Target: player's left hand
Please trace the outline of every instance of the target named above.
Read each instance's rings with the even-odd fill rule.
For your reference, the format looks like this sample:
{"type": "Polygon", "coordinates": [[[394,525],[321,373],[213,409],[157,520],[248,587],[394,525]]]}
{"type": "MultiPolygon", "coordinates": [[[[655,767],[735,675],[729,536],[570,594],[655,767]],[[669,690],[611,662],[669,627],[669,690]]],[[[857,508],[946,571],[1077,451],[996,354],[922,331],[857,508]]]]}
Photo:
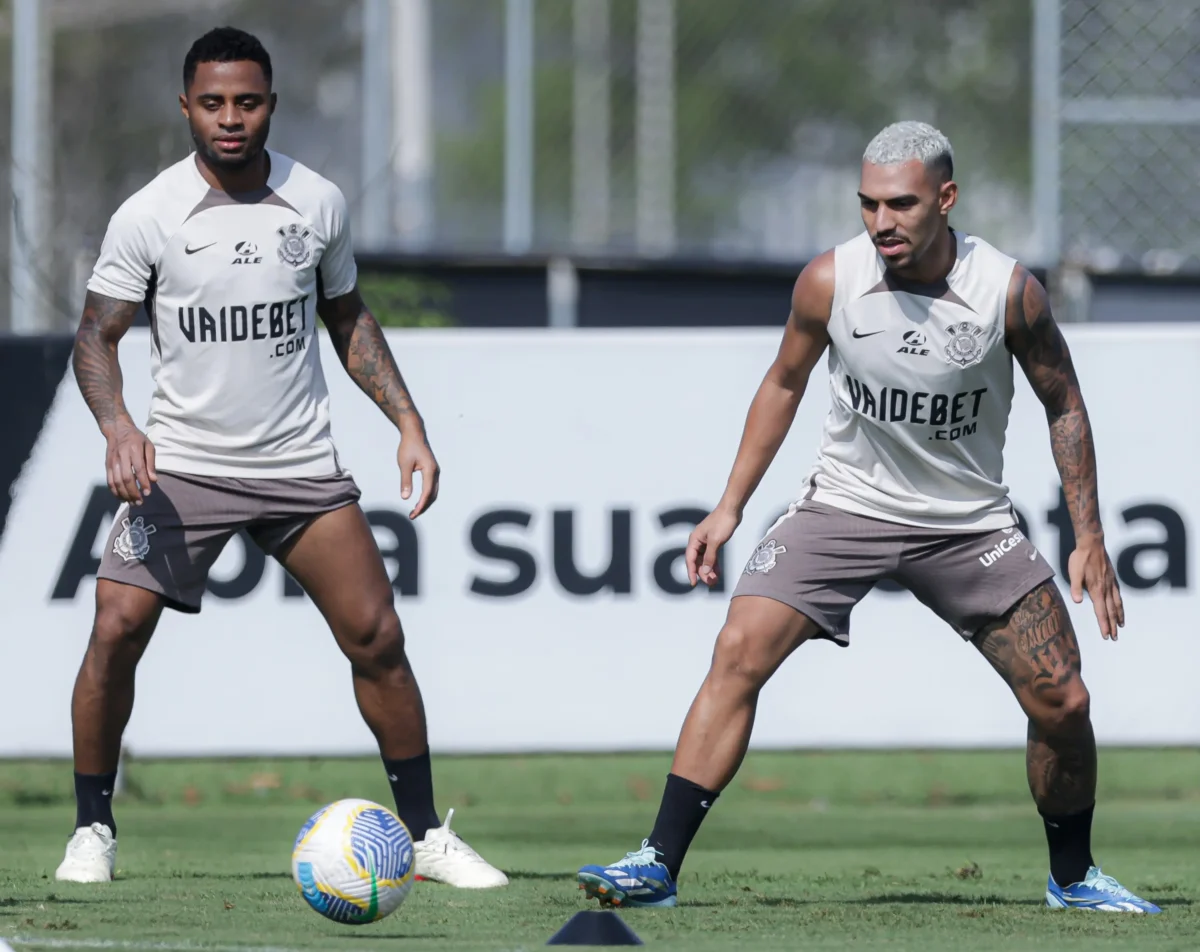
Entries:
{"type": "Polygon", "coordinates": [[[397,454],[397,461],[401,475],[401,496],[407,500],[413,493],[413,475],[418,471],[421,475],[422,491],[419,500],[410,512],[410,519],[415,519],[430,507],[437,498],[440,474],[440,468],[423,433],[418,435],[402,435],[401,441],[397,454]]]}
{"type": "Polygon", "coordinates": [[[1068,571],[1073,601],[1078,604],[1082,603],[1085,588],[1092,602],[1103,638],[1117,640],[1119,628],[1124,626],[1124,610],[1116,574],[1104,546],[1102,538],[1080,540],[1068,560],[1068,571]]]}

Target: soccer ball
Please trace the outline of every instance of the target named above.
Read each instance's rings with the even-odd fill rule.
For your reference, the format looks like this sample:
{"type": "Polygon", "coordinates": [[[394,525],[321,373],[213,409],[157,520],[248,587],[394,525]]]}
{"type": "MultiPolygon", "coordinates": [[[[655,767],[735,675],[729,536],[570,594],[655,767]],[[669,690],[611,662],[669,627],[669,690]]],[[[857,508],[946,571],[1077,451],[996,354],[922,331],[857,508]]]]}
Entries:
{"type": "Polygon", "coordinates": [[[376,803],[361,799],[342,799],[329,804],[311,816],[299,831],[294,844],[292,856],[293,878],[310,907],[327,918],[343,924],[364,924],[382,919],[396,910],[404,902],[414,883],[414,850],[409,830],[393,812],[376,803]]]}

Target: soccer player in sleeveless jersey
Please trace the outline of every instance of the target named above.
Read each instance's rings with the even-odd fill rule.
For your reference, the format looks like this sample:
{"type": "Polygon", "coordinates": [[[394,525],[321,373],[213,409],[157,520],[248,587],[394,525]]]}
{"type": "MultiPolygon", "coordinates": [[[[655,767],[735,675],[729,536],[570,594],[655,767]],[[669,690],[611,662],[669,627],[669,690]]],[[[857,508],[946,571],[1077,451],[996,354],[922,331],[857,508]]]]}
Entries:
{"type": "Polygon", "coordinates": [[[1116,577],[1104,546],[1091,430],[1071,358],[1040,283],[1023,267],[978,237],[951,229],[948,218],[957,198],[951,146],[940,132],[923,123],[901,122],[882,130],[865,149],[859,195],[865,232],[812,260],[797,279],[782,344],[751,405],[727,488],[716,509],[691,533],[686,558],[691,584],[716,582],[718,552],[740,523],[743,508],[777,452],[792,422],[813,366],[828,350],[831,407],[817,458],[802,495],[759,543],[739,579],[704,682],[684,722],[655,826],[640,848],[614,864],[582,867],[578,883],[605,904],[674,906],[679,869],[702,820],[737,771],[747,750],[759,691],[782,662],[805,641],[818,637],[848,645],[851,609],[883,577],[899,581],[976,648],[1006,681],[1028,719],[1027,778],[1048,839],[1050,871],[1045,899],[1049,906],[1152,913],[1159,908],[1133,895],[1095,865],[1089,844],[1098,761],[1076,637],[1050,567],[1020,530],[1002,478],[1002,453],[1013,390],[1014,358],[1046,408],[1053,452],[1072,519],[1077,544],[1068,564],[1073,600],[1091,599],[1103,638],[1115,639],[1125,620],[1116,577]]]}
{"type": "Polygon", "coordinates": [[[113,875],[117,832],[111,801],[122,736],[133,706],[135,669],[165,607],[198,613],[209,570],[232,535],[242,529],[300,583],[327,621],[350,664],[357,705],[379,745],[399,813],[414,839],[416,875],[462,887],[503,886],[508,880],[451,831],[435,810],[423,702],[406,654],[386,567],[358,501],[359,490],[337,454],[329,426],[328,394],[319,357],[315,321],[322,320],[345,370],[398,429],[401,496],[411,497],[414,473],[421,474],[421,493],[410,514],[415,519],[436,500],[439,472],[420,417],[377,323],[359,296],[345,199],[335,185],[265,144],[276,103],[270,59],[257,38],[223,27],[198,39],[184,60],[182,106],[196,149],[127,200],[113,215],[91,280],[74,350],[74,373],[107,442],[107,479],[122,501],[98,571],[95,620],[72,700],[77,818],[57,879],[80,882],[108,881],[113,875]],[[154,389],[145,433],[131,419],[122,400],[118,344],[144,303],[151,324],[154,389]]]}

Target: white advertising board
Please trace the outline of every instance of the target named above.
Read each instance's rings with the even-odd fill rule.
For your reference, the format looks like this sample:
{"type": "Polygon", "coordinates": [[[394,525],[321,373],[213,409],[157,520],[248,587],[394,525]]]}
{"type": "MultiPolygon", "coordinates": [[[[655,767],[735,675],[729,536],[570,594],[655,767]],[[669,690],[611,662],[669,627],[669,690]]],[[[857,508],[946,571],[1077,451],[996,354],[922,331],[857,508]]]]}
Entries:
{"type": "MultiPolygon", "coordinates": [[[[405,331],[387,335],[423,413],[443,471],[440,499],[429,513],[410,524],[395,468],[395,433],[342,371],[326,339],[322,349],[340,455],[356,477],[397,585],[397,602],[424,695],[435,752],[669,748],[705,671],[736,575],[765,527],[801,492],[828,405],[826,369],[818,367],[791,433],[725,555],[726,592],[683,591],[681,550],[695,514],[719,498],[752,396],[776,349],[777,331],[711,332],[405,331]]],[[[1073,606],[1099,741],[1108,744],[1200,743],[1200,639],[1194,570],[1200,428],[1189,411],[1200,404],[1200,333],[1195,329],[1066,327],[1098,442],[1101,507],[1127,605],[1127,626],[1117,644],[1102,642],[1089,603],[1073,606]]],[[[281,567],[234,540],[218,563],[200,616],[167,613],[141,666],[127,745],[137,755],[367,752],[374,746],[353,702],[348,668],[311,603],[287,587],[281,567]]],[[[60,755],[70,753],[69,695],[91,624],[95,568],[115,505],[103,483],[103,441],[68,373],[20,480],[0,547],[0,755],[60,755]]],[[[906,593],[876,590],[855,611],[850,649],[817,642],[795,653],[762,695],[754,739],[757,746],[1005,746],[1023,744],[1025,723],[1009,692],[974,650],[906,593]]],[[[1066,526],[1042,408],[1021,380],[1009,430],[1005,476],[1034,543],[1065,573],[1060,528],[1066,526]]],[[[121,347],[126,399],[136,419],[143,419],[150,394],[148,335],[133,332],[121,347]]]]}

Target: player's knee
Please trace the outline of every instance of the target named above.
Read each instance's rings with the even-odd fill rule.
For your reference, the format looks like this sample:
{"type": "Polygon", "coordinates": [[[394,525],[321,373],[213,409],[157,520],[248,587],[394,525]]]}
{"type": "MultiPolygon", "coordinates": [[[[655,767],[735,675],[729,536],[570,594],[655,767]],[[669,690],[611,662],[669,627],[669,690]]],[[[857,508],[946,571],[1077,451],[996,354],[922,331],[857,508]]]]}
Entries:
{"type": "Polygon", "coordinates": [[[742,624],[726,623],[718,637],[712,661],[712,673],[720,680],[732,683],[746,689],[755,690],[762,687],[769,676],[770,666],[759,644],[760,640],[742,624]]]}
{"type": "Polygon", "coordinates": [[[370,613],[360,621],[355,632],[350,636],[350,659],[356,668],[371,676],[381,676],[404,666],[405,658],[403,630],[397,613],[393,605],[387,604],[370,613]]]}
{"type": "Polygon", "coordinates": [[[89,648],[90,662],[103,673],[135,666],[144,650],[148,634],[148,621],[130,606],[118,600],[99,604],[95,617],[89,648]]]}
{"type": "Polygon", "coordinates": [[[1057,690],[1045,698],[1037,717],[1038,725],[1042,732],[1049,736],[1069,735],[1086,728],[1090,720],[1090,694],[1082,681],[1076,679],[1072,683],[1057,690]]]}
{"type": "Polygon", "coordinates": [[[1090,695],[1082,681],[1077,680],[1070,689],[1066,691],[1059,704],[1059,716],[1061,724],[1068,728],[1083,728],[1090,720],[1090,695]]]}

